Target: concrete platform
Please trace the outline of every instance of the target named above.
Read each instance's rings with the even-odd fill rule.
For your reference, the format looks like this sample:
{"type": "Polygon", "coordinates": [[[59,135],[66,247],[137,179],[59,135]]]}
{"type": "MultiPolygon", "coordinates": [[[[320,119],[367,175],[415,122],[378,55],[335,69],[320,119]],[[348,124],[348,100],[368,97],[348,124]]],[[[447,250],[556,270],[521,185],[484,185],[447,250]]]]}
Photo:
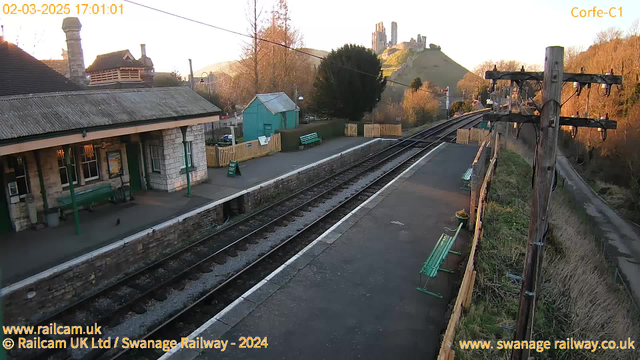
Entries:
{"type": "MultiPolygon", "coordinates": [[[[439,337],[446,327],[448,304],[457,292],[456,283],[461,275],[457,269],[462,257],[449,254],[443,267],[456,270],[455,274],[441,273],[426,287],[445,296],[442,300],[415,290],[420,285],[418,272],[446,226],[452,228],[457,225],[454,213],[464,207],[468,212],[469,193],[460,189],[460,177],[474,159],[477,146],[445,144],[438,147],[400,177],[343,219],[296,256],[191,335],[192,338],[222,339],[230,341],[227,350],[221,354],[218,350],[198,351],[179,348],[165,355],[163,359],[355,359],[427,359],[436,357],[439,347],[439,337]],[[239,340],[241,336],[268,337],[267,349],[238,349],[239,340]]],[[[454,247],[457,251],[468,252],[469,233],[463,229],[454,247]]]]}
{"type": "Polygon", "coordinates": [[[135,200],[125,204],[115,205],[110,203],[94,207],[94,212],[80,211],[81,235],[75,235],[72,215],[57,228],[48,228],[38,231],[27,230],[17,233],[2,234],[0,241],[0,267],[2,271],[2,287],[6,286],[113,243],[121,239],[210,203],[220,200],[274,178],[281,176],[372,140],[363,138],[342,137],[323,142],[321,146],[312,147],[303,151],[290,153],[278,153],[270,156],[249,160],[241,163],[242,176],[234,178],[227,178],[227,168],[209,168],[209,179],[204,183],[192,187],[193,197],[185,197],[185,190],[172,193],[153,191],[142,191],[135,194],[135,200]]]}

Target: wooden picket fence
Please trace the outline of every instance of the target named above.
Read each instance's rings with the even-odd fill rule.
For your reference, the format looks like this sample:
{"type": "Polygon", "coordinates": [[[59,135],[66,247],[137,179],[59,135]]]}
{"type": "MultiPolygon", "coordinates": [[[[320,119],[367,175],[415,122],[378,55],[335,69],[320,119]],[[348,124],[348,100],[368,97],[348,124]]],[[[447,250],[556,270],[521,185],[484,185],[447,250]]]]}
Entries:
{"type": "Polygon", "coordinates": [[[392,136],[402,136],[402,129],[401,124],[364,124],[364,137],[371,137],[392,136]]]}
{"type": "Polygon", "coordinates": [[[238,161],[243,161],[267,155],[272,153],[281,151],[281,134],[272,134],[269,143],[265,145],[260,145],[259,141],[255,140],[238,144],[234,146],[223,147],[213,146],[206,146],[207,164],[208,167],[221,167],[228,166],[231,160],[238,161]]]}
{"type": "Polygon", "coordinates": [[[357,124],[351,123],[346,123],[345,126],[345,136],[350,137],[357,137],[358,132],[357,129],[357,124]]]}
{"type": "MultiPolygon", "coordinates": [[[[489,185],[494,175],[497,159],[498,141],[494,141],[493,146],[493,154],[480,190],[476,215],[474,234],[471,248],[464,275],[447,328],[441,344],[437,360],[452,360],[455,354],[452,348],[455,335],[455,329],[460,319],[463,309],[468,310],[471,304],[476,275],[474,268],[474,263],[478,242],[482,240],[483,234],[482,221],[484,213],[484,208],[487,200],[489,185]]],[[[479,153],[483,150],[481,146],[479,153]]]]}

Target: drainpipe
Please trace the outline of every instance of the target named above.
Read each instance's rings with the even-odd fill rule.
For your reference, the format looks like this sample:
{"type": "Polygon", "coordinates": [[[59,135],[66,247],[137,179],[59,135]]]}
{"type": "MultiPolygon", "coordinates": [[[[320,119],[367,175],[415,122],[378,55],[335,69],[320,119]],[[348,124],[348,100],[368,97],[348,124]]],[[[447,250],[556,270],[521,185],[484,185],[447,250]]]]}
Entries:
{"type": "Polygon", "coordinates": [[[72,202],[72,206],[74,214],[75,230],[75,234],[78,235],[80,234],[79,216],[78,211],[76,199],[74,190],[73,177],[73,169],[71,165],[70,158],[70,154],[73,148],[69,147],[65,151],[65,162],[67,169],[67,175],[68,177],[70,194],[72,202]]]}
{"type": "Polygon", "coordinates": [[[181,129],[183,140],[185,162],[185,166],[187,182],[187,196],[191,196],[192,195],[191,191],[190,176],[189,165],[187,149],[187,142],[186,135],[188,127],[189,126],[183,126],[179,129],[181,129]]]}
{"type": "Polygon", "coordinates": [[[45,185],[44,181],[39,152],[38,150],[35,150],[35,156],[38,174],[39,182],[41,190],[41,194],[43,201],[43,209],[46,215],[49,208],[45,185]]]}

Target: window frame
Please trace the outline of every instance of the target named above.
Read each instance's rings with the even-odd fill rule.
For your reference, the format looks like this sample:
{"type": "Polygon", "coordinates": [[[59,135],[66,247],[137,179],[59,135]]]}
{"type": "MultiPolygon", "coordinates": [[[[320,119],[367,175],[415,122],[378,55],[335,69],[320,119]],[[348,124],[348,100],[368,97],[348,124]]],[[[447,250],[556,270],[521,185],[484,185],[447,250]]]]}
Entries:
{"type": "Polygon", "coordinates": [[[162,154],[160,145],[156,145],[150,144],[149,146],[149,150],[151,166],[151,171],[155,173],[161,173],[161,159],[162,161],[161,152],[162,154]],[[154,149],[155,149],[157,153],[156,152],[157,157],[154,157],[154,149]]]}
{"type": "MultiPolygon", "coordinates": [[[[188,156],[189,168],[193,168],[193,161],[192,142],[188,140],[187,145],[187,152],[188,156]]],[[[184,143],[180,143],[181,149],[181,158],[182,164],[181,169],[186,169],[186,166],[184,162],[185,160],[185,156],[184,152],[185,150],[184,143]]]]}
{"type": "MultiPolygon", "coordinates": [[[[64,158],[64,149],[58,149],[57,154],[58,167],[61,184],[62,188],[69,187],[69,177],[64,158]],[[60,169],[63,169],[64,167],[67,178],[67,183],[62,183],[62,178],[60,175],[60,169]],[[59,155],[62,150],[62,160],[59,155]],[[63,166],[60,166],[60,161],[62,161],[63,166]]],[[[76,185],[78,184],[78,178],[77,165],[75,161],[75,155],[72,147],[71,150],[70,159],[75,175],[75,181],[73,181],[73,184],[76,185]]]]}
{"type": "Polygon", "coordinates": [[[26,195],[31,193],[31,190],[29,182],[29,177],[27,163],[25,155],[15,155],[15,166],[16,164],[15,173],[15,180],[18,191],[18,195],[20,199],[25,199],[26,195]],[[26,189],[26,193],[20,193],[20,187],[18,184],[21,178],[23,179],[26,189]],[[21,166],[24,173],[23,175],[18,175],[18,166],[20,166],[20,162],[20,158],[22,162],[21,166]]]}
{"type": "MultiPolygon", "coordinates": [[[[98,159],[98,155],[95,148],[94,144],[88,144],[81,147],[80,156],[80,163],[82,170],[82,174],[85,181],[90,181],[100,179],[100,166],[98,159]],[[95,162],[96,166],[96,170],[97,174],[94,176],[89,177],[85,177],[84,168],[84,164],[88,164],[89,173],[91,173],[91,169],[89,163],[95,162]],[[85,161],[82,157],[86,157],[85,150],[85,146],[89,146],[93,147],[94,156],[92,160],[85,161]]],[[[77,173],[76,178],[77,180],[77,173]]]]}

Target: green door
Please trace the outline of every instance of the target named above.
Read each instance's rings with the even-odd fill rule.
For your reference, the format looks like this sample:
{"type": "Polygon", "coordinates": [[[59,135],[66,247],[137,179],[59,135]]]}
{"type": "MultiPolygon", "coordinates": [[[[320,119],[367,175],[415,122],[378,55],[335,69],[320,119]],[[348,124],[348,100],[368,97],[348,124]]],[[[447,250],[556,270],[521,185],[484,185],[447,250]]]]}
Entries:
{"type": "Polygon", "coordinates": [[[8,232],[12,230],[9,208],[6,200],[6,196],[5,183],[2,177],[3,172],[4,173],[2,166],[0,166],[0,185],[1,183],[3,188],[0,192],[0,234],[8,232]]]}
{"type": "Polygon", "coordinates": [[[128,168],[130,181],[131,191],[134,192],[138,191],[142,189],[141,179],[141,175],[139,161],[139,143],[132,143],[126,145],[128,168]]]}

